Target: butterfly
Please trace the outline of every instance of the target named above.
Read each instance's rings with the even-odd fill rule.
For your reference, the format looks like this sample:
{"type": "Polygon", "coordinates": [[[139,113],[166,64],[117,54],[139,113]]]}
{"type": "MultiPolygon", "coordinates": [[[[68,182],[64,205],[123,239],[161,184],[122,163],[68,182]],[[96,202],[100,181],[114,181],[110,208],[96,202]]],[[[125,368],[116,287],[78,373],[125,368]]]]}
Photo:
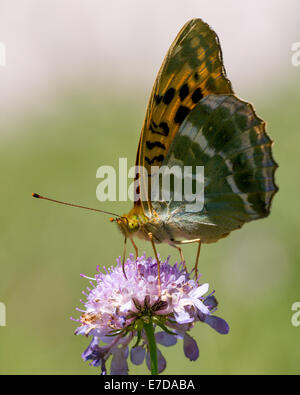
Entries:
{"type": "Polygon", "coordinates": [[[241,228],[243,224],[269,215],[272,198],[278,189],[274,180],[274,173],[277,167],[271,152],[272,141],[265,130],[265,122],[257,116],[252,105],[235,96],[231,83],[226,76],[219,39],[214,31],[200,19],[192,19],[184,25],[171,46],[158,73],[150,98],[137,150],[136,166],[142,169],[136,180],[138,193],[143,186],[148,192],[147,199],[137,199],[129,213],[115,219],[125,238],[123,255],[125,258],[127,238],[131,241],[138,255],[138,250],[134,241],[135,237],[151,241],[157,261],[159,262],[155,244],[166,243],[177,248],[183,258],[181,246],[188,243],[197,243],[198,247],[195,268],[196,276],[201,243],[212,243],[227,236],[234,230],[241,228]],[[204,208],[198,212],[187,211],[188,202],[151,200],[151,178],[157,174],[151,171],[154,166],[158,169],[163,166],[204,166],[204,208]]]}
{"type": "MultiPolygon", "coordinates": [[[[124,268],[127,240],[130,240],[138,257],[138,249],[133,238],[137,237],[151,242],[158,265],[158,276],[160,280],[160,268],[156,244],[165,243],[178,249],[183,263],[184,259],[181,247],[185,244],[194,243],[198,244],[195,267],[196,279],[201,244],[215,242],[229,235],[232,231],[241,228],[245,223],[269,216],[272,199],[278,189],[274,180],[274,173],[278,166],[273,158],[271,148],[273,142],[266,132],[265,122],[257,116],[252,105],[238,98],[234,93],[231,83],[226,76],[219,39],[214,31],[200,19],[192,19],[184,25],[171,46],[158,73],[150,98],[137,150],[136,167],[140,170],[136,177],[135,205],[129,213],[122,216],[96,209],[92,210],[114,215],[111,221],[116,223],[124,236],[123,259],[123,272],[126,277],[124,268]],[[175,166],[184,171],[185,166],[204,166],[204,205],[197,211],[190,209],[190,201],[183,199],[179,201],[173,198],[176,193],[174,181],[170,186],[171,192],[169,200],[153,199],[152,188],[154,179],[159,177],[159,170],[164,167],[171,168],[175,166]]],[[[77,207],[88,208],[48,198],[34,193],[35,197],[77,207]]]]}

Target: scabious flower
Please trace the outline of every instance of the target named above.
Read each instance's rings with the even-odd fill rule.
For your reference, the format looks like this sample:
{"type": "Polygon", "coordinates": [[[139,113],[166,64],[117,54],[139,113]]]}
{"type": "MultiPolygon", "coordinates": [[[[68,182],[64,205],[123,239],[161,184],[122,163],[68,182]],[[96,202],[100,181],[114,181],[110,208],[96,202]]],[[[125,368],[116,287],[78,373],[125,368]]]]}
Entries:
{"type": "Polygon", "coordinates": [[[227,334],[229,330],[228,324],[222,319],[213,315],[218,303],[212,292],[207,295],[209,284],[199,284],[199,279],[193,280],[190,273],[186,272],[182,263],[171,265],[168,258],[165,262],[160,262],[160,285],[159,285],[157,261],[145,255],[135,259],[131,254],[125,265],[126,278],[122,269],[121,258],[117,258],[117,265],[109,268],[103,268],[104,274],[97,268],[97,274],[92,278],[82,275],[90,280],[91,287],[87,287],[88,293],[82,292],[86,297],[86,301],[81,301],[85,306],[81,316],[77,321],[81,324],[74,333],[93,337],[91,343],[82,355],[84,360],[90,360],[92,365],[101,368],[102,374],[107,374],[106,362],[112,356],[110,374],[121,375],[128,374],[128,367],[127,360],[129,355],[134,364],[140,364],[146,359],[147,366],[153,373],[153,369],[159,373],[165,369],[166,361],[160,350],[156,347],[156,343],[167,347],[176,344],[177,339],[183,339],[184,354],[193,362],[199,357],[199,351],[196,342],[188,333],[194,326],[198,322],[206,323],[221,334],[227,334]],[[153,368],[153,352],[155,356],[157,367],[153,368]],[[133,344],[130,354],[128,347],[133,340],[133,344]],[[162,331],[155,333],[156,327],[160,327],[162,331]]]}

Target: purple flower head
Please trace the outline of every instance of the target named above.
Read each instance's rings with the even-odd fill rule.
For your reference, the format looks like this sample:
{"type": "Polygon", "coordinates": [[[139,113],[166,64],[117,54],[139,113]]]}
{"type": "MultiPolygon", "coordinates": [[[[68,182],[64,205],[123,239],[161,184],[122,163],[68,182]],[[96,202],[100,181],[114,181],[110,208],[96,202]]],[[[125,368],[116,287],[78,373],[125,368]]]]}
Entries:
{"type": "MultiPolygon", "coordinates": [[[[212,293],[206,296],[209,288],[209,284],[200,284],[191,278],[190,273],[186,272],[182,264],[170,265],[169,258],[164,262],[160,262],[160,286],[159,288],[158,270],[156,260],[144,255],[135,259],[132,254],[125,264],[126,278],[123,273],[121,259],[117,258],[117,265],[106,269],[103,274],[97,268],[97,274],[92,278],[82,275],[90,280],[91,287],[87,288],[88,293],[82,292],[86,297],[81,317],[77,320],[80,324],[75,333],[93,337],[89,346],[82,355],[84,360],[90,360],[92,365],[101,368],[102,374],[106,374],[106,362],[112,355],[110,374],[128,374],[128,367],[127,360],[129,353],[128,347],[130,342],[134,340],[130,354],[133,364],[141,364],[145,358],[149,368],[150,364],[149,346],[147,337],[143,325],[151,323],[156,327],[160,327],[164,331],[155,333],[156,343],[168,347],[176,344],[178,338],[183,339],[184,354],[193,362],[198,358],[199,352],[196,342],[187,332],[198,322],[206,323],[221,334],[226,334],[229,330],[228,323],[212,314],[217,308],[217,302],[212,293]]],[[[162,372],[166,366],[166,360],[157,347],[158,372],[162,372]]]]}

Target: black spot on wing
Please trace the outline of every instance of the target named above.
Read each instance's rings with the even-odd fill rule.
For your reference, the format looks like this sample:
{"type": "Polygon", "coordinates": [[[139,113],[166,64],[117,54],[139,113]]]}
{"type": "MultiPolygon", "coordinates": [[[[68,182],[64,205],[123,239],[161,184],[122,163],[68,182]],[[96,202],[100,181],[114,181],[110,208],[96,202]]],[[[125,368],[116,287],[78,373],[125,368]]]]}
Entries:
{"type": "Polygon", "coordinates": [[[197,88],[193,93],[191,98],[192,98],[193,103],[197,103],[203,98],[203,94],[202,93],[201,88],[197,88]]]}
{"type": "Polygon", "coordinates": [[[163,162],[164,158],[164,155],[160,155],[156,156],[151,159],[150,159],[147,157],[145,157],[145,161],[150,165],[152,165],[155,161],[159,162],[163,162]]]}
{"type": "Polygon", "coordinates": [[[173,88],[169,88],[166,92],[163,98],[163,102],[168,105],[172,100],[175,94],[175,89],[173,88]]]}
{"type": "Polygon", "coordinates": [[[251,194],[248,196],[248,200],[252,207],[261,217],[265,217],[266,216],[269,214],[269,209],[268,205],[266,201],[266,195],[263,193],[253,193],[255,194],[251,194]]]}
{"type": "Polygon", "coordinates": [[[183,121],[186,117],[189,114],[190,110],[189,108],[184,106],[180,106],[178,109],[174,118],[174,122],[179,124],[183,122],[183,121]]]}
{"type": "Polygon", "coordinates": [[[160,103],[163,97],[157,94],[155,94],[154,97],[154,99],[157,105],[160,103]]]}
{"type": "Polygon", "coordinates": [[[241,152],[232,159],[232,167],[235,172],[238,172],[247,167],[247,162],[248,164],[247,157],[243,152],[241,152]]]}
{"type": "Polygon", "coordinates": [[[161,122],[163,123],[160,123],[159,127],[160,125],[160,127],[163,131],[165,136],[168,136],[169,132],[169,128],[167,123],[165,122],[161,122]]]}
{"type": "Polygon", "coordinates": [[[179,91],[179,96],[181,101],[182,101],[188,96],[189,92],[189,88],[187,83],[183,84],[179,91]]]}
{"type": "Polygon", "coordinates": [[[158,141],[153,142],[149,141],[146,141],[146,145],[149,150],[153,149],[154,147],[158,147],[164,149],[164,150],[166,149],[165,145],[158,141]]]}
{"type": "Polygon", "coordinates": [[[253,172],[250,170],[248,170],[241,173],[236,174],[234,175],[234,179],[238,188],[243,192],[246,193],[253,192],[253,188],[257,187],[256,186],[255,182],[253,180],[253,172]]]}
{"type": "Polygon", "coordinates": [[[152,121],[149,128],[150,130],[153,134],[158,134],[167,137],[169,133],[169,128],[167,123],[166,122],[162,122],[158,125],[153,121],[152,121]]]}

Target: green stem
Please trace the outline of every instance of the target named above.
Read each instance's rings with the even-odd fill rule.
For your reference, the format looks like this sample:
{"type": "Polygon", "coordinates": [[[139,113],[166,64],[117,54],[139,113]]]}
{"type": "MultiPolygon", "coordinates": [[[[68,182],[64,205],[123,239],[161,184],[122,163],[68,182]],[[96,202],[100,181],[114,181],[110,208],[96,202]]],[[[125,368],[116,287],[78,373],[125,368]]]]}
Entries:
{"type": "Polygon", "coordinates": [[[157,350],[155,337],[154,332],[155,334],[155,330],[152,322],[148,323],[150,324],[144,323],[144,330],[145,330],[148,342],[150,356],[151,368],[151,374],[154,375],[158,375],[158,367],[157,350]]]}

